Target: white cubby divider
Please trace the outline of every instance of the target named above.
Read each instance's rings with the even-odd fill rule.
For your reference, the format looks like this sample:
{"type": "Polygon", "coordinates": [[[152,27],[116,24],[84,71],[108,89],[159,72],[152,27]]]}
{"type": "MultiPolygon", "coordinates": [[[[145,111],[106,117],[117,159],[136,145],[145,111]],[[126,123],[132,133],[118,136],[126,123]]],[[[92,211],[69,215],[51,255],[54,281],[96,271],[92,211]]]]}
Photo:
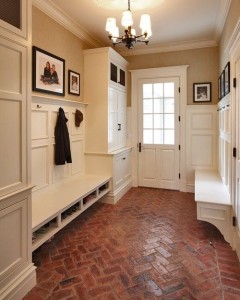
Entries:
{"type": "Polygon", "coordinates": [[[33,238],[33,242],[32,251],[33,251],[50,239],[61,229],[82,213],[97,201],[108,193],[110,189],[110,177],[106,176],[83,174],[63,184],[51,192],[43,193],[33,198],[32,204],[33,220],[32,218],[33,238]]]}

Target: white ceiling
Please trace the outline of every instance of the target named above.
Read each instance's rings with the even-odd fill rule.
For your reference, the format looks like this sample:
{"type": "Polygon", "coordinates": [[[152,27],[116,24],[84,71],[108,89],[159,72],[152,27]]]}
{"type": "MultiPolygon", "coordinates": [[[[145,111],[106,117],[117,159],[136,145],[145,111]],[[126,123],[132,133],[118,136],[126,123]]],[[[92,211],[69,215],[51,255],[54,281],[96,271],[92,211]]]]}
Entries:
{"type": "MultiPolygon", "coordinates": [[[[116,48],[125,55],[137,54],[149,52],[159,52],[210,46],[217,45],[227,15],[231,0],[131,0],[131,9],[134,19],[134,23],[133,27],[140,32],[139,27],[139,23],[141,14],[146,13],[150,14],[153,34],[147,47],[145,44],[138,44],[134,46],[134,50],[128,50],[122,45],[117,45],[116,48]]],[[[124,32],[121,24],[121,17],[122,11],[127,9],[127,0],[33,0],[33,4],[35,5],[67,27],[73,32],[78,34],[82,39],[92,47],[107,46],[111,45],[105,30],[105,25],[107,17],[116,17],[120,32],[124,32]]]]}

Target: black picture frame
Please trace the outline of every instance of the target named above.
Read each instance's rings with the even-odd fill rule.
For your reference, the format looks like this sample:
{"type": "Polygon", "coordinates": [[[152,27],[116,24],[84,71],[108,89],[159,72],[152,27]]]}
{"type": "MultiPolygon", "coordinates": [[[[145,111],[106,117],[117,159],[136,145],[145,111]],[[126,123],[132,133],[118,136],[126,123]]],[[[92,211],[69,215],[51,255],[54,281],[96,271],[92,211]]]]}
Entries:
{"type": "Polygon", "coordinates": [[[218,81],[218,100],[220,101],[222,97],[221,94],[221,76],[219,76],[218,81]]]}
{"type": "Polygon", "coordinates": [[[204,83],[194,83],[193,86],[193,102],[211,102],[212,98],[211,100],[212,95],[211,88],[211,82],[208,82],[204,83]]]}
{"type": "Polygon", "coordinates": [[[225,71],[223,70],[220,76],[221,90],[221,100],[225,95],[225,71]]]}
{"type": "Polygon", "coordinates": [[[49,94],[53,94],[61,96],[65,96],[65,60],[57,56],[35,46],[33,46],[32,57],[32,90],[35,91],[49,94]]]}
{"type": "Polygon", "coordinates": [[[224,94],[226,96],[230,91],[230,62],[228,62],[225,67],[224,70],[224,92],[225,90],[224,94]]]}
{"type": "Polygon", "coordinates": [[[73,95],[80,96],[80,74],[72,70],[68,70],[68,93],[73,95]]]}

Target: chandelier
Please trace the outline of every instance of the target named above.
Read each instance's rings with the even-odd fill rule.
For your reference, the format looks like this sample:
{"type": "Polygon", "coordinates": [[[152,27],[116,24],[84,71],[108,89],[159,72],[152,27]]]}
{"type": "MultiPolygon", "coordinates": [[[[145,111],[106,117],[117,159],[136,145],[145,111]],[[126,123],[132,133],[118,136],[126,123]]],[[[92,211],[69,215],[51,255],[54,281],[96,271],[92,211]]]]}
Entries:
{"type": "Polygon", "coordinates": [[[129,49],[133,49],[133,44],[139,42],[145,43],[147,45],[149,41],[148,38],[152,35],[151,26],[150,16],[147,14],[143,14],[141,17],[140,23],[140,27],[142,31],[141,34],[137,35],[135,29],[132,28],[133,23],[133,19],[132,14],[130,8],[130,0],[128,0],[128,10],[124,11],[122,15],[121,25],[125,27],[124,34],[124,35],[120,37],[119,34],[119,29],[116,25],[116,19],[114,18],[107,18],[106,25],[106,30],[109,34],[109,38],[112,42],[115,47],[116,44],[123,43],[129,49]]]}

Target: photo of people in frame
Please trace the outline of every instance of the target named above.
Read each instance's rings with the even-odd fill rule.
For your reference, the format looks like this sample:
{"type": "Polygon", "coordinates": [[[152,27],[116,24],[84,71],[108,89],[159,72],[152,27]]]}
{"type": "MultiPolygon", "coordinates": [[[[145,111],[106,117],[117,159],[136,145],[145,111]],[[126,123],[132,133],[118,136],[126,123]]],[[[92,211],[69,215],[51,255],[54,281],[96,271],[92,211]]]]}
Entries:
{"type": "Polygon", "coordinates": [[[65,95],[65,60],[55,55],[48,52],[37,47],[33,46],[33,91],[35,91],[52,94],[61,95],[61,96],[65,95]]]}
{"type": "Polygon", "coordinates": [[[69,94],[71,94],[79,96],[80,94],[80,74],[74,71],[70,70],[68,70],[68,90],[69,94]]]}
{"type": "Polygon", "coordinates": [[[45,66],[44,69],[43,75],[41,75],[40,80],[45,84],[59,84],[58,74],[57,73],[56,69],[55,64],[52,64],[52,67],[49,61],[47,61],[45,66]]]}

